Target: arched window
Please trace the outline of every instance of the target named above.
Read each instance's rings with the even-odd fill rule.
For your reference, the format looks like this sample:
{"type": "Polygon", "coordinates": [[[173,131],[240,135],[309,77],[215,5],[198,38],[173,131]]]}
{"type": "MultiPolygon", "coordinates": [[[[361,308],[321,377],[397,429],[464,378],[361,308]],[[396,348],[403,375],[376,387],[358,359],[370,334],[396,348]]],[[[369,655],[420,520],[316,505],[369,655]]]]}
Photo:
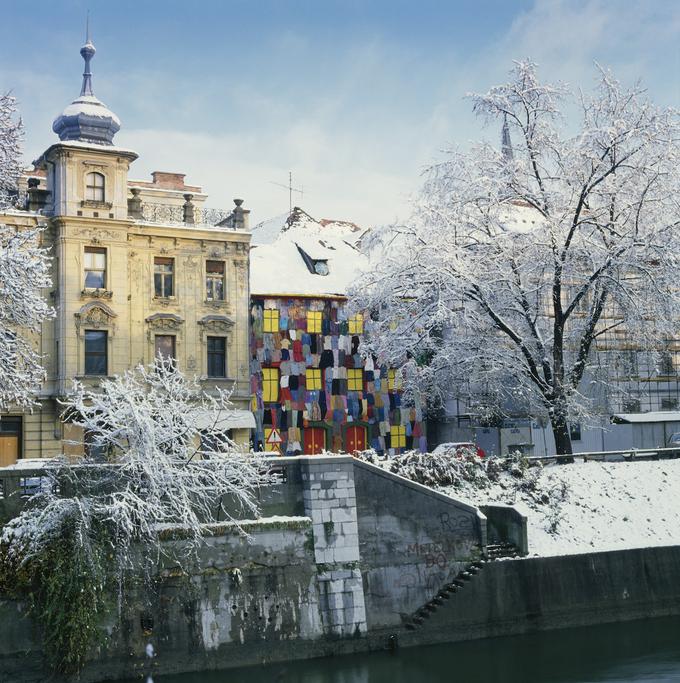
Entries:
{"type": "Polygon", "coordinates": [[[103,174],[95,172],[91,172],[86,175],[86,190],[85,199],[91,201],[104,202],[105,198],[105,179],[103,174]]]}

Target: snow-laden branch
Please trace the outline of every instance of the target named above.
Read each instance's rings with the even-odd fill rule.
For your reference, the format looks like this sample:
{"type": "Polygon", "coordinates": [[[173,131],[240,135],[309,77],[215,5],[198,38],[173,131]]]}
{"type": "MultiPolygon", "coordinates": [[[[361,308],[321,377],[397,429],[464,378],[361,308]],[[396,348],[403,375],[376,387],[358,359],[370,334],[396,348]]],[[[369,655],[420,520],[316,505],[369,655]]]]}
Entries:
{"type": "Polygon", "coordinates": [[[563,85],[542,84],[532,61],[517,62],[508,83],[472,97],[475,112],[499,125],[506,119],[514,144],[511,157],[490,145],[481,143],[465,154],[455,150],[428,171],[411,220],[397,229],[384,228],[372,255],[374,267],[352,291],[353,306],[373,312],[369,350],[393,365],[404,365],[406,377],[431,396],[464,398],[484,394],[501,409],[545,415],[566,430],[566,420],[591,415],[592,402],[583,384],[602,374],[595,347],[606,340],[605,330],[641,350],[659,350],[677,334],[680,314],[678,217],[680,213],[680,123],[677,112],[654,106],[638,84],[628,90],[603,69],[594,93],[573,98],[581,113],[581,125],[576,134],[565,134],[560,111],[570,95],[563,85]]]}
{"type": "MultiPolygon", "coordinates": [[[[30,408],[34,403],[34,397],[45,377],[40,358],[34,346],[43,322],[54,314],[43,297],[40,290],[50,287],[50,260],[46,249],[41,246],[42,229],[17,229],[4,225],[0,215],[0,410],[5,410],[12,404],[30,408]]],[[[9,94],[0,95],[0,210],[11,202],[17,188],[17,180],[21,170],[21,154],[22,124],[17,118],[15,99],[9,94]]]]}
{"type": "Polygon", "coordinates": [[[60,461],[48,468],[50,483],[28,508],[3,528],[2,542],[20,550],[24,558],[32,557],[60,531],[64,518],[79,528],[84,545],[93,542],[88,537],[92,528],[104,529],[118,560],[124,564],[131,560],[130,549],[133,543],[146,543],[147,551],[160,550],[159,536],[166,527],[181,527],[185,538],[196,544],[202,537],[207,523],[223,520],[251,519],[258,516],[257,488],[273,481],[262,458],[237,446],[227,434],[232,407],[227,393],[219,389],[211,396],[176,369],[171,360],[159,358],[152,367],[140,366],[112,379],[103,380],[100,387],[91,389],[76,381],[71,394],[64,402],[64,419],[82,429],[85,457],[75,465],[60,461]]]}

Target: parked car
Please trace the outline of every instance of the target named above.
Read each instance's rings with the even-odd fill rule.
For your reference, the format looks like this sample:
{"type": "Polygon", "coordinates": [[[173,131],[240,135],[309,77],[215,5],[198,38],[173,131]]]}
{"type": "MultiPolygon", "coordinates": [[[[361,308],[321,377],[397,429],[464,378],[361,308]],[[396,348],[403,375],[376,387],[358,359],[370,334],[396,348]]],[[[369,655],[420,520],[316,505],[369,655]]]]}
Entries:
{"type": "Polygon", "coordinates": [[[485,457],[485,451],[478,445],[472,442],[446,442],[438,445],[432,452],[433,455],[450,455],[461,456],[465,449],[476,451],[478,457],[483,458],[485,457]]]}
{"type": "Polygon", "coordinates": [[[680,448],[680,431],[675,433],[671,434],[667,441],[666,447],[673,448],[680,448]]]}

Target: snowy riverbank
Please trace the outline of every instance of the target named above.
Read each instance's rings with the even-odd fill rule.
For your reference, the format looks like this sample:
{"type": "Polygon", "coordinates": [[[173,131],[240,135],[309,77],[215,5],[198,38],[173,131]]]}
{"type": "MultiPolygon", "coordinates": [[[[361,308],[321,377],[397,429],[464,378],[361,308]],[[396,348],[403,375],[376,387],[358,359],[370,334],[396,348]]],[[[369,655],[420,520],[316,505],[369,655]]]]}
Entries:
{"type": "Polygon", "coordinates": [[[488,488],[482,489],[451,487],[447,490],[451,495],[477,505],[494,502],[512,504],[527,516],[530,556],[548,556],[666,545],[680,545],[680,460],[603,463],[594,462],[547,466],[543,469],[536,483],[538,492],[560,492],[551,503],[536,503],[536,491],[530,493],[520,490],[507,475],[488,488]]]}

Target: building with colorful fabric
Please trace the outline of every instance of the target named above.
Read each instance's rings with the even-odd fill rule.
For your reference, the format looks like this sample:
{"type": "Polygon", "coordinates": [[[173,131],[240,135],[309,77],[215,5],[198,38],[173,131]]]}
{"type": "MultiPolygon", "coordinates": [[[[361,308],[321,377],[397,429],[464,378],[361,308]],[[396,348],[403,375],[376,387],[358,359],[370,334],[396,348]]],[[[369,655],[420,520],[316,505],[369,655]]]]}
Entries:
{"type": "Polygon", "coordinates": [[[291,213],[257,225],[252,232],[250,283],[251,291],[251,381],[252,407],[256,424],[254,443],[256,449],[291,454],[318,454],[325,450],[351,452],[372,448],[381,453],[394,453],[410,449],[427,450],[421,408],[403,406],[399,373],[361,354],[361,342],[371,323],[360,314],[350,315],[347,305],[347,290],[362,270],[368,267],[368,258],[358,250],[362,232],[355,224],[340,221],[316,220],[296,207],[291,213]]]}

